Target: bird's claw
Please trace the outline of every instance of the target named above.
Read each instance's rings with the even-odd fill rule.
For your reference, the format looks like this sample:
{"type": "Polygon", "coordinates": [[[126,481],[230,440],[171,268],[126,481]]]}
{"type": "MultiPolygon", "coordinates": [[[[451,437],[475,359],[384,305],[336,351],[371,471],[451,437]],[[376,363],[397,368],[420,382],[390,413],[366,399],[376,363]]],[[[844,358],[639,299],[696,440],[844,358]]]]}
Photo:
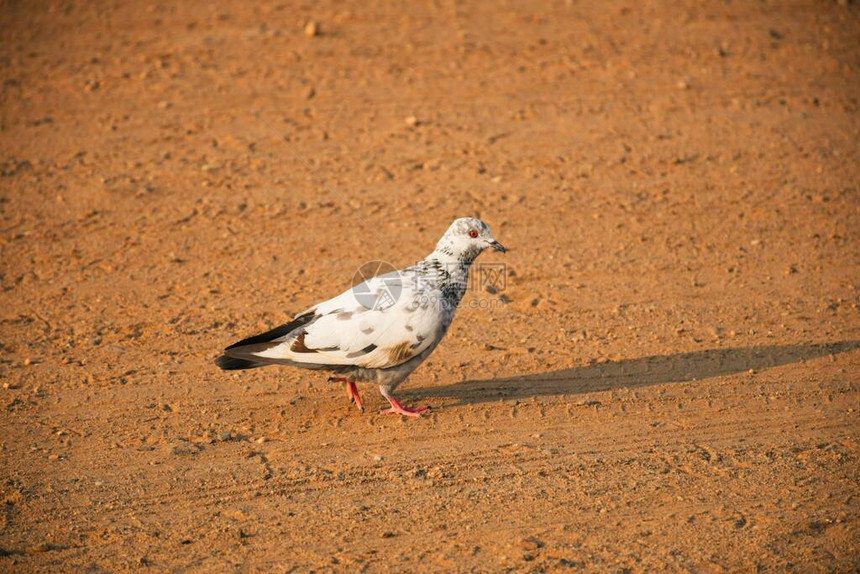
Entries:
{"type": "Polygon", "coordinates": [[[392,405],[391,407],[380,410],[378,414],[400,414],[405,416],[420,417],[423,412],[430,410],[430,406],[421,406],[412,408],[401,406],[398,408],[392,405]]]}

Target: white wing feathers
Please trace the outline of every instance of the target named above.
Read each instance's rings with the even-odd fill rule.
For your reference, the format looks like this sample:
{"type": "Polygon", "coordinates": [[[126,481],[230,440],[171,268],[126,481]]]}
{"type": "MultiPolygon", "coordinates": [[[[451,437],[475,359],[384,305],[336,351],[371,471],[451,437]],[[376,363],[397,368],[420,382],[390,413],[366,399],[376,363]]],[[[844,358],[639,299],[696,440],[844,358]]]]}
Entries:
{"type": "Polygon", "coordinates": [[[298,318],[313,313],[313,317],[298,328],[253,349],[239,347],[236,354],[249,358],[275,362],[290,362],[311,365],[353,366],[378,369],[393,367],[409,360],[436,344],[446,330],[438,307],[417,297],[415,279],[395,274],[375,277],[329,300],[319,304],[296,316],[298,318]]]}

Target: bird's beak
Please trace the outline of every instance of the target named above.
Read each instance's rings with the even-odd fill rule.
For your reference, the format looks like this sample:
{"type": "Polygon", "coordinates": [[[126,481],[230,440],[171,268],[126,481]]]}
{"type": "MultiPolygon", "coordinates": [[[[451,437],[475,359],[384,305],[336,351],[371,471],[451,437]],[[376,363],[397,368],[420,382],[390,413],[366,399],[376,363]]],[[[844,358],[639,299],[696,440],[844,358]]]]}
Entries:
{"type": "Polygon", "coordinates": [[[494,240],[489,244],[494,250],[499,251],[503,253],[505,253],[507,250],[502,244],[497,241],[494,240]]]}

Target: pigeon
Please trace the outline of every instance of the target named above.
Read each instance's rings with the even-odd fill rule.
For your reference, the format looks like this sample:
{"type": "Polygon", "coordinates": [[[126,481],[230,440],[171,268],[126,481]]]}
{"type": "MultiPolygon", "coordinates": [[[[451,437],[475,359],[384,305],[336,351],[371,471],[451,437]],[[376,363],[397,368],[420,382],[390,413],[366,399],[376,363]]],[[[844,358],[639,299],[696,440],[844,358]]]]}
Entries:
{"type": "Polygon", "coordinates": [[[411,267],[378,275],[356,285],[337,296],[299,313],[289,322],[269,331],[240,341],[227,347],[215,362],[223,370],[251,369],[271,365],[283,365],[326,371],[332,374],[328,381],[345,383],[349,399],[363,412],[364,408],[355,382],[376,383],[382,395],[391,405],[379,413],[419,416],[430,407],[424,406],[412,408],[402,405],[393,395],[395,390],[435,349],[450,327],[456,310],[465,292],[470,268],[477,257],[487,248],[502,252],[508,250],[493,237],[485,223],[475,218],[461,218],[454,221],[428,256],[411,267]]]}

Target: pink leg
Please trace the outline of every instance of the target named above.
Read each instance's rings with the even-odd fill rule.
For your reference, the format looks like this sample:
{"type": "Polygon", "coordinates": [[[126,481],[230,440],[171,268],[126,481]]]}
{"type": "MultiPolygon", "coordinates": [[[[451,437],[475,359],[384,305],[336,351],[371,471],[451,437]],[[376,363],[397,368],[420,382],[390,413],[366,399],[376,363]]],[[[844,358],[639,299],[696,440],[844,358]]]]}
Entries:
{"type": "Polygon", "coordinates": [[[363,413],[364,407],[358,392],[355,382],[343,377],[331,377],[327,380],[330,382],[342,382],[346,383],[347,394],[351,401],[355,403],[359,410],[363,413]]]}
{"type": "Polygon", "coordinates": [[[421,413],[429,409],[429,406],[421,406],[413,408],[406,407],[402,405],[392,396],[386,396],[385,398],[390,402],[391,407],[380,411],[380,414],[399,414],[407,416],[417,417],[421,415],[421,413]]]}
{"type": "Polygon", "coordinates": [[[358,392],[356,385],[354,381],[347,381],[347,391],[352,401],[354,401],[358,409],[362,412],[364,411],[364,407],[358,392]]]}

